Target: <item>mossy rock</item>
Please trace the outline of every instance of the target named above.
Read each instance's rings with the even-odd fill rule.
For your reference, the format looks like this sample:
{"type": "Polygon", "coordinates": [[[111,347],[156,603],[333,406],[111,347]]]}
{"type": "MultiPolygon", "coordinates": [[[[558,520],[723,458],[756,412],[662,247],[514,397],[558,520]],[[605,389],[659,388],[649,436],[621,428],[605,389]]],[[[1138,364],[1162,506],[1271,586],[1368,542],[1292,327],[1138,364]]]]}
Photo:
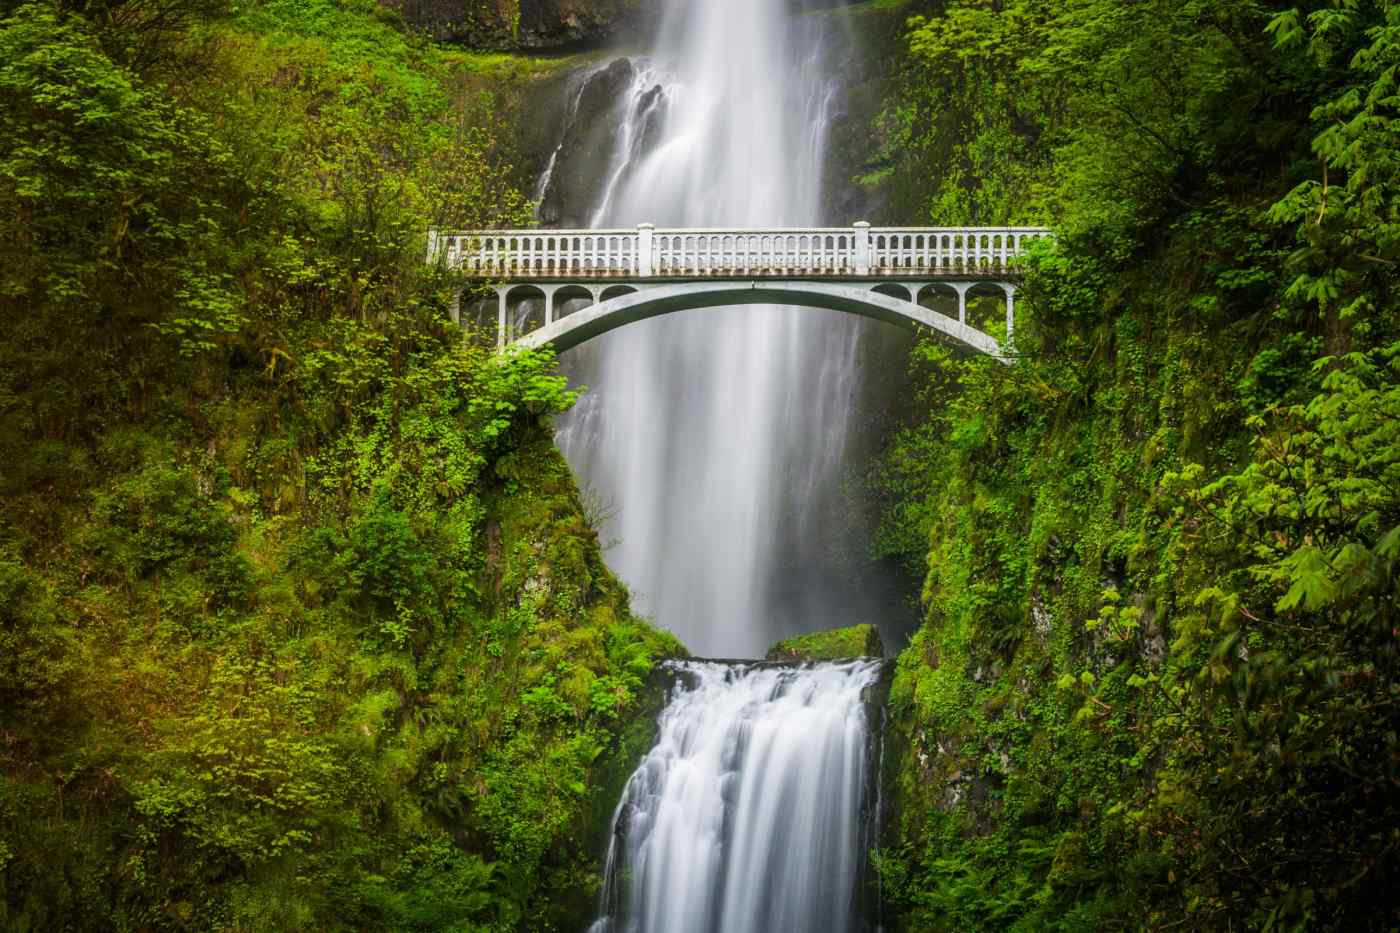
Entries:
{"type": "Polygon", "coordinates": [[[781,641],[772,646],[766,654],[767,661],[807,661],[830,660],[860,657],[883,657],[884,649],[878,630],[874,625],[863,624],[844,628],[806,634],[781,641]]]}

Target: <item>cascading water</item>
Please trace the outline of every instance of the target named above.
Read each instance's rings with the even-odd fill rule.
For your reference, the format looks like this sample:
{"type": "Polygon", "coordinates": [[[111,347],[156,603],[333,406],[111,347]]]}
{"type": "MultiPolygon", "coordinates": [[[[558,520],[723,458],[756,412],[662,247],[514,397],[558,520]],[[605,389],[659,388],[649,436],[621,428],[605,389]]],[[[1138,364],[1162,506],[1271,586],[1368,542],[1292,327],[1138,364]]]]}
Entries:
{"type": "Polygon", "coordinates": [[[660,719],[657,744],[630,779],[616,812],[600,918],[589,928],[591,933],[844,933],[869,928],[861,916],[861,884],[873,802],[867,783],[873,741],[865,710],[866,693],[880,678],[882,662],[871,660],[796,667],[674,661],[682,678],[660,719]]]}
{"type": "MultiPolygon", "coordinates": [[[[565,356],[564,366],[576,383],[591,386],[578,407],[561,422],[560,444],[583,481],[613,511],[602,530],[617,543],[608,561],[634,591],[636,605],[702,655],[756,658],[779,637],[849,623],[829,573],[831,542],[842,536],[830,519],[846,454],[858,342],[865,323],[838,313],[808,309],[743,307],[690,312],[631,324],[565,356]]],[[[658,38],[648,57],[599,69],[631,80],[617,101],[618,130],[596,145],[611,150],[595,202],[585,220],[592,226],[792,226],[818,223],[823,157],[837,87],[825,49],[840,13],[794,18],[788,0],[668,0],[658,38]]]]}
{"type": "MultiPolygon", "coordinates": [[[[591,389],[561,423],[560,444],[586,486],[614,510],[602,530],[617,542],[608,562],[633,589],[635,604],[703,656],[758,657],[778,637],[854,622],[833,578],[830,543],[842,533],[832,515],[850,442],[858,347],[867,323],[833,312],[777,307],[746,307],[685,313],[629,324],[563,356],[572,381],[591,389]]],[[[866,692],[879,680],[882,662],[871,660],[798,666],[678,661],[680,681],[662,715],[657,744],[633,775],[615,815],[606,884],[594,933],[851,933],[864,929],[863,877],[870,841],[872,734],[864,707],[866,692]]],[[[844,13],[794,17],[791,0],[667,0],[658,37],[647,57],[615,60],[586,73],[569,92],[565,131],[540,180],[541,220],[599,227],[634,225],[780,227],[818,224],[824,153],[838,90],[829,42],[844,13]],[[593,191],[591,202],[567,204],[571,188],[593,191]]]]}

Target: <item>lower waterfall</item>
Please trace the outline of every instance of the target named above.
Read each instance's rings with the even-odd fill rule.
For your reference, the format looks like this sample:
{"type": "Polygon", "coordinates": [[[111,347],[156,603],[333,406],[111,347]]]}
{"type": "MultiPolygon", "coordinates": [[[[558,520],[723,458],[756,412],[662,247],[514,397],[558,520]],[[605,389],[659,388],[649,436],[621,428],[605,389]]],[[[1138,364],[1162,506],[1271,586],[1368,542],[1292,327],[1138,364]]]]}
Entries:
{"type": "Polygon", "coordinates": [[[659,720],[656,744],[632,775],[615,812],[599,916],[589,933],[856,933],[874,928],[862,909],[866,862],[877,821],[872,775],[877,737],[867,716],[866,701],[885,667],[878,659],[790,666],[740,662],[670,661],[678,681],[659,720]]]}

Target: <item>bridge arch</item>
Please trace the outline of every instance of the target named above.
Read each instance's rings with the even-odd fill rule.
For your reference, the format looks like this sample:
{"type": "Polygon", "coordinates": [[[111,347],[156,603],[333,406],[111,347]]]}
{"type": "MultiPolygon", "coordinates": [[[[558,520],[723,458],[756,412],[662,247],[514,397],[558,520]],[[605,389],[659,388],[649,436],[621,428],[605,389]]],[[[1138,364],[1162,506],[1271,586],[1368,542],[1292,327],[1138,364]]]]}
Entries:
{"type": "MultiPolygon", "coordinates": [[[[630,323],[679,311],[749,304],[800,306],[851,313],[912,329],[919,325],[941,333],[972,349],[1002,359],[1002,349],[996,339],[960,321],[906,299],[885,294],[868,287],[828,281],[756,281],[692,282],[641,285],[624,294],[616,294],[612,288],[603,293],[603,300],[514,339],[513,345],[535,348],[550,345],[559,353],[577,346],[590,339],[630,323]]],[[[1014,286],[1003,285],[1009,306],[1013,300],[1014,286]]]]}
{"type": "MultiPolygon", "coordinates": [[[[427,259],[495,290],[498,298],[498,345],[552,346],[562,351],[631,321],[682,310],[742,304],[769,304],[823,308],[866,316],[905,327],[925,326],[975,350],[1002,358],[999,341],[978,328],[1005,318],[1008,338],[1013,330],[1018,261],[1028,243],[1053,235],[1045,228],[876,228],[862,221],[849,228],[715,229],[658,229],[644,222],[634,229],[429,231],[427,259]],[[979,298],[989,289],[998,299],[992,306],[979,298]]],[[[454,321],[461,321],[460,293],[449,308],[454,321]]]]}

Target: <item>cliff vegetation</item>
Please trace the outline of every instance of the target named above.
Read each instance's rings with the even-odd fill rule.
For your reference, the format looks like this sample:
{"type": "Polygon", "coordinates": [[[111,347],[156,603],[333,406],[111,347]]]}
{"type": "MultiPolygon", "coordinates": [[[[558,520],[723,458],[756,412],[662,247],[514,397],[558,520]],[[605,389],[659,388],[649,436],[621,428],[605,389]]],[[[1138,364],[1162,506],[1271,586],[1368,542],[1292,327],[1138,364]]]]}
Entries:
{"type": "Polygon", "coordinates": [[[526,216],[494,118],[460,63],[409,37],[369,0],[270,0],[225,8],[218,0],[0,2],[0,647],[0,926],[8,930],[111,929],[573,930],[591,904],[598,867],[588,834],[599,799],[611,808],[617,763],[637,754],[645,682],[654,659],[682,649],[629,614],[626,592],[605,568],[568,469],[553,447],[548,420],[574,400],[547,355],[495,357],[464,342],[445,321],[450,280],[421,262],[428,225],[518,223],[526,216]]]}
{"type": "Polygon", "coordinates": [[[928,414],[901,431],[871,475],[886,504],[883,548],[926,563],[923,626],[899,660],[891,700],[900,748],[890,771],[898,812],[882,865],[887,891],[907,930],[1391,930],[1400,922],[1400,639],[1400,316],[1397,312],[1400,168],[1400,5],[1374,2],[1073,2],[947,0],[908,22],[902,86],[876,123],[884,146],[877,183],[922,206],[914,220],[944,224],[1048,223],[1060,240],[1030,257],[1018,306],[1014,366],[966,357],[928,340],[910,362],[928,414]]]}

